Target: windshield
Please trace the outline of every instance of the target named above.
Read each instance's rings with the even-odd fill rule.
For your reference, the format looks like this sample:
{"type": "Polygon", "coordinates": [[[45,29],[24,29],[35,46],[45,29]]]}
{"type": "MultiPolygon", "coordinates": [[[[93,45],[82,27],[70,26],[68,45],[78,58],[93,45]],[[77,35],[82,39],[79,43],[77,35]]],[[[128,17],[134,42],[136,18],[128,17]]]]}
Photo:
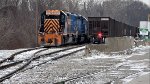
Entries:
{"type": "Polygon", "coordinates": [[[60,15],[46,15],[46,17],[44,18],[49,19],[60,19],[60,15]]]}

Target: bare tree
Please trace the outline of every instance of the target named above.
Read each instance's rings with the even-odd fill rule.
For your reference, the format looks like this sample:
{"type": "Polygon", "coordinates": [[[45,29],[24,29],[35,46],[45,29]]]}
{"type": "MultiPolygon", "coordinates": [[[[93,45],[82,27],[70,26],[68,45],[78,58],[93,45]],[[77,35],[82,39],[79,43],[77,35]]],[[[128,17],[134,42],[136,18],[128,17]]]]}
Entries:
{"type": "Polygon", "coordinates": [[[80,2],[83,0],[66,0],[63,2],[65,7],[63,8],[66,10],[71,12],[78,13],[80,8],[80,2]]]}
{"type": "MultiPolygon", "coordinates": [[[[95,2],[92,0],[84,1],[86,0],[0,0],[0,46],[1,44],[0,49],[10,49],[26,47],[35,47],[36,38],[37,38],[35,33],[35,24],[36,20],[35,17],[36,17],[40,18],[40,14],[44,11],[48,9],[56,9],[65,10],[76,13],[80,14],[86,17],[93,16],[106,16],[111,17],[119,21],[129,24],[133,25],[138,26],[140,20],[147,20],[147,16],[149,12],[150,14],[150,8],[146,5],[138,1],[132,0],[105,0],[107,1],[100,0],[96,0],[99,2],[95,2]]],[[[40,19],[38,19],[38,25],[41,24],[39,23],[40,19]]]]}

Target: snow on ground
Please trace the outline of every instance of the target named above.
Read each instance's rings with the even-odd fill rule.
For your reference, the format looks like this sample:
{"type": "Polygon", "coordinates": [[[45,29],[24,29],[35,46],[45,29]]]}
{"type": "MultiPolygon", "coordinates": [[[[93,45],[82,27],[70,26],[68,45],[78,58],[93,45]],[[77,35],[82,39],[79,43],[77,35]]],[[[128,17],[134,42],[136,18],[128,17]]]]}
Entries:
{"type": "Polygon", "coordinates": [[[6,76],[5,75],[10,73],[11,72],[15,70],[21,66],[23,65],[21,64],[18,65],[13,67],[12,67],[8,69],[2,70],[0,70],[0,77],[6,76]]]}
{"type": "Polygon", "coordinates": [[[130,55],[125,56],[127,55],[125,54],[129,54],[128,53],[129,50],[123,50],[125,51],[119,52],[111,52],[111,55],[108,54],[108,55],[102,52],[99,52],[95,50],[93,50],[91,55],[93,56],[89,58],[86,59],[91,59],[104,58],[108,58],[106,57],[111,58],[119,57],[124,58],[129,58],[133,56],[134,55],[142,55],[149,51],[150,50],[150,46],[144,46],[140,45],[139,47],[135,47],[131,49],[130,50],[130,52],[134,52],[130,55]],[[124,56],[122,56],[122,55],[126,55],[124,56]]]}
{"type": "Polygon", "coordinates": [[[150,72],[150,66],[149,62],[150,62],[149,58],[150,52],[150,46],[140,46],[132,49],[131,50],[132,53],[130,54],[126,54],[126,50],[124,54],[117,54],[120,52],[114,52],[111,54],[106,54],[102,52],[92,51],[91,55],[88,55],[86,56],[84,51],[81,51],[77,53],[67,57],[48,63],[45,64],[40,66],[34,67],[34,68],[15,75],[10,79],[7,80],[2,83],[6,84],[15,84],[19,83],[23,84],[28,83],[32,84],[33,83],[51,84],[52,83],[61,81],[67,79],[75,77],[84,76],[80,78],[67,83],[68,84],[102,84],[108,82],[113,81],[112,84],[127,84],[136,78],[146,73],[146,74],[150,72]]]}
{"type": "Polygon", "coordinates": [[[15,53],[26,49],[16,49],[14,50],[0,50],[0,60],[2,60],[2,59],[10,57],[10,55],[14,54],[15,53]]]}
{"type": "MultiPolygon", "coordinates": [[[[122,78],[123,84],[127,84],[136,78],[142,76],[149,74],[150,74],[150,72],[140,72],[136,74],[134,74],[123,79],[122,78]]],[[[149,78],[150,78],[150,77],[149,76],[149,78]]]]}
{"type": "MultiPolygon", "coordinates": [[[[27,59],[32,57],[34,53],[40,50],[41,50],[45,49],[43,48],[35,50],[34,50],[23,53],[19,54],[20,55],[15,56],[14,61],[27,59]]],[[[54,51],[61,50],[61,48],[57,49],[49,49],[40,53],[38,53],[38,55],[43,54],[49,53],[54,51]]]]}
{"type": "MultiPolygon", "coordinates": [[[[20,54],[16,56],[15,55],[14,61],[27,59],[31,57],[31,55],[32,57],[34,53],[40,50],[45,49],[43,48],[35,50],[25,52],[20,54]]],[[[0,50],[0,60],[2,60],[2,59],[10,57],[11,55],[17,52],[24,50],[27,50],[25,49],[16,49],[14,50],[0,50]]],[[[49,49],[40,53],[37,54],[39,55],[49,53],[55,51],[63,49],[61,48],[55,48],[53,49],[49,49]]]]}
{"type": "Polygon", "coordinates": [[[32,57],[34,53],[40,50],[41,50],[43,49],[38,49],[36,50],[28,51],[15,56],[14,61],[27,59],[32,57]]]}
{"type": "MultiPolygon", "coordinates": [[[[27,59],[32,57],[30,56],[33,56],[34,53],[40,50],[45,49],[43,48],[40,49],[34,50],[25,52],[15,56],[15,57],[13,61],[3,62],[5,63],[1,64],[1,66],[12,63],[15,61],[27,59]]],[[[11,56],[13,54],[20,51],[25,50],[27,49],[17,49],[15,50],[0,50],[0,56],[1,60],[5,58],[7,58],[11,56]]],[[[14,70],[15,70],[21,66],[23,64],[19,64],[19,65],[3,70],[0,70],[0,77],[1,77],[13,71],[14,70]]],[[[39,55],[49,53],[55,51],[63,49],[61,48],[55,48],[53,49],[49,49],[40,53],[37,54],[39,55]]],[[[33,64],[38,64],[36,62],[33,64]]]]}

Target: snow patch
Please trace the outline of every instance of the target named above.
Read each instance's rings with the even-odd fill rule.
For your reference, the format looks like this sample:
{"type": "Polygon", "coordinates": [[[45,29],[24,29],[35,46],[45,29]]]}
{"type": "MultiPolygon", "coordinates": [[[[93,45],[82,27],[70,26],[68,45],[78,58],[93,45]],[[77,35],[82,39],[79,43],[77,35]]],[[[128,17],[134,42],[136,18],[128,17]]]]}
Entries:
{"type": "MultiPolygon", "coordinates": [[[[150,46],[138,46],[140,47],[136,47],[130,50],[134,52],[130,55],[122,54],[123,55],[119,54],[121,55],[116,55],[117,53],[121,53],[119,52],[112,52],[112,55],[108,55],[102,52],[99,52],[95,50],[92,51],[91,56],[92,57],[88,57],[84,59],[91,60],[98,59],[109,58],[120,59],[124,60],[133,56],[137,55],[141,55],[141,56],[147,53],[147,52],[143,50],[145,50],[150,49],[150,46]]],[[[126,50],[125,53],[127,52],[126,50]]]]}
{"type": "Polygon", "coordinates": [[[76,48],[65,51],[59,53],[56,55],[61,55],[70,53],[78,50],[83,49],[86,47],[84,46],[82,47],[76,48]]]}
{"type": "Polygon", "coordinates": [[[90,60],[103,58],[112,58],[110,56],[103,54],[99,54],[101,55],[92,55],[92,57],[88,57],[84,59],[90,60]]]}
{"type": "Polygon", "coordinates": [[[13,54],[20,51],[25,50],[26,49],[17,49],[15,50],[0,50],[0,60],[5,59],[3,58],[8,58],[9,57],[13,54]]]}
{"type": "Polygon", "coordinates": [[[143,46],[141,45],[132,49],[130,49],[134,51],[139,50],[143,50],[150,49],[150,46],[143,46]]]}
{"type": "Polygon", "coordinates": [[[140,60],[142,61],[137,60],[139,61],[135,60],[137,61],[133,60],[129,60],[123,65],[126,66],[130,66],[130,70],[134,70],[143,71],[143,69],[148,67],[148,66],[145,62],[145,60],[140,60]]]}
{"type": "Polygon", "coordinates": [[[139,77],[150,73],[150,72],[141,72],[134,74],[123,79],[122,78],[123,84],[127,84],[131,81],[137,77],[139,77]]]}
{"type": "Polygon", "coordinates": [[[40,51],[38,50],[32,50],[34,51],[29,51],[24,53],[18,54],[20,55],[15,56],[14,61],[20,60],[24,60],[28,58],[32,57],[35,52],[40,51]]]}

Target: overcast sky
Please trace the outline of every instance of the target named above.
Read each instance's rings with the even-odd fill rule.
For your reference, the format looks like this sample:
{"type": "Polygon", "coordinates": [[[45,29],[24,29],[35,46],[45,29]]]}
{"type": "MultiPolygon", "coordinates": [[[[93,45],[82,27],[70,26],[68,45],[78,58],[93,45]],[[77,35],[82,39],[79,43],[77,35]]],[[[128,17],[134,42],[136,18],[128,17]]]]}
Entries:
{"type": "MultiPolygon", "coordinates": [[[[141,1],[150,6],[150,0],[138,0],[141,1]]],[[[87,0],[82,0],[85,1],[89,1],[87,0]]],[[[106,1],[104,0],[100,0],[101,1],[106,1]]],[[[100,1],[98,0],[96,0],[96,1],[100,1]]]]}
{"type": "Polygon", "coordinates": [[[150,6],[150,0],[139,0],[145,3],[150,6]]]}

